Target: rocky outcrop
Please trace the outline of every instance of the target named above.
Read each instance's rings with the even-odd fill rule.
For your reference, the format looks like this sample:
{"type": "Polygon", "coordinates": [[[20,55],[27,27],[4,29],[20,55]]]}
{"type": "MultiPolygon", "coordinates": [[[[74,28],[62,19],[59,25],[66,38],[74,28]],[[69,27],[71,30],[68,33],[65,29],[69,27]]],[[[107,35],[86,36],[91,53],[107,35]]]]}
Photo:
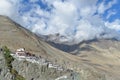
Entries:
{"type": "Polygon", "coordinates": [[[64,75],[71,74],[66,71],[59,71],[53,68],[49,68],[45,65],[40,65],[35,63],[31,63],[26,61],[21,61],[15,60],[13,63],[13,68],[18,71],[19,74],[26,78],[26,80],[54,80],[59,77],[64,75]]]}
{"type": "Polygon", "coordinates": [[[6,65],[5,60],[5,59],[2,52],[0,52],[0,79],[3,80],[13,80],[13,76],[12,75],[9,71],[9,70],[6,65]]]}
{"type": "MultiPolygon", "coordinates": [[[[73,78],[77,75],[78,76],[80,75],[75,72],[70,70],[65,69],[63,70],[59,70],[55,68],[51,68],[47,65],[49,64],[39,64],[35,62],[34,63],[26,60],[25,59],[21,60],[14,58],[14,61],[12,63],[12,69],[14,69],[17,73],[25,78],[25,80],[78,80],[80,79],[75,79],[73,78]]],[[[14,76],[11,73],[6,64],[5,58],[2,51],[1,53],[0,51],[0,79],[3,80],[15,80],[14,76]]]]}
{"type": "Polygon", "coordinates": [[[75,79],[73,78],[77,75],[78,76],[80,75],[78,74],[77,73],[73,71],[68,69],[60,68],[62,66],[60,66],[56,64],[52,64],[52,62],[50,62],[42,58],[40,58],[33,56],[23,56],[25,57],[21,56],[23,57],[19,56],[15,56],[15,54],[13,55],[12,53],[12,55],[15,59],[12,64],[13,68],[16,70],[17,70],[18,73],[23,76],[26,80],[80,80],[78,79],[80,78],[76,79],[77,77],[75,79]]]}

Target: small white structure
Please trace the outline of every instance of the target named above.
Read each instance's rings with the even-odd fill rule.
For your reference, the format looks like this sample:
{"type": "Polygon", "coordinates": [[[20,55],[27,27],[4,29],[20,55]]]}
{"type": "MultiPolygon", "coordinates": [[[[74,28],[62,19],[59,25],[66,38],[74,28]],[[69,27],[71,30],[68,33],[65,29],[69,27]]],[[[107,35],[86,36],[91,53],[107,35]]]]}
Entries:
{"type": "Polygon", "coordinates": [[[25,50],[25,48],[20,48],[15,51],[20,52],[22,51],[23,53],[25,50]]]}
{"type": "Polygon", "coordinates": [[[26,53],[24,48],[20,48],[18,49],[17,49],[15,54],[21,56],[26,56],[26,53]]]}
{"type": "Polygon", "coordinates": [[[55,80],[67,79],[67,76],[65,75],[60,77],[59,77],[56,79],[55,80]]]}

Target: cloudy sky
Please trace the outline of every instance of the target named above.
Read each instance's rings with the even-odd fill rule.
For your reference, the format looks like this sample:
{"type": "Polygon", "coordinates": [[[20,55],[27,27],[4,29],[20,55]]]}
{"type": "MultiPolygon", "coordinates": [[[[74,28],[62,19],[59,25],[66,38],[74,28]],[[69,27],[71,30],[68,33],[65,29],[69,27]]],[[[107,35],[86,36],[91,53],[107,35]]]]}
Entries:
{"type": "Polygon", "coordinates": [[[8,16],[12,19],[26,28],[37,34],[46,35],[59,33],[67,37],[68,38],[64,40],[72,41],[73,40],[77,42],[79,42],[83,40],[87,40],[95,38],[110,38],[119,37],[120,27],[120,1],[118,0],[0,0],[0,15],[3,15],[8,16]]]}

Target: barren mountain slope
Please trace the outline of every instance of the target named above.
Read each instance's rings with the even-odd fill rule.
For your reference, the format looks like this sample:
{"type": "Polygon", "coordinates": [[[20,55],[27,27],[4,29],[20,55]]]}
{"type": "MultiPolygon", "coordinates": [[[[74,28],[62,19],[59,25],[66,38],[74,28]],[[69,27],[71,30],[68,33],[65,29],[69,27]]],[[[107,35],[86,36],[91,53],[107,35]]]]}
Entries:
{"type": "MultiPolygon", "coordinates": [[[[57,57],[61,56],[64,56],[68,54],[63,54],[65,53],[52,47],[48,45],[48,44],[41,40],[34,34],[22,27],[14,22],[8,18],[6,17],[0,16],[0,46],[8,46],[8,48],[9,48],[13,51],[14,51],[19,48],[25,48],[26,50],[27,51],[28,51],[34,54],[39,55],[52,57],[59,56],[57,57]]],[[[70,54],[69,56],[71,56],[70,54]]]]}
{"type": "MultiPolygon", "coordinates": [[[[45,58],[54,62],[58,62],[60,64],[64,64],[68,62],[70,62],[69,65],[70,63],[72,67],[72,64],[78,64],[74,62],[80,62],[80,61],[79,57],[74,56],[66,53],[55,48],[51,46],[45,42],[41,40],[41,39],[31,32],[19,25],[14,22],[7,17],[1,16],[0,17],[0,44],[1,48],[3,46],[7,46],[11,51],[15,52],[16,50],[16,49],[20,48],[24,48],[31,53],[36,55],[37,56],[41,56],[45,58]]],[[[65,65],[69,67],[71,66],[67,65],[65,65]]]]}
{"type": "Polygon", "coordinates": [[[108,40],[102,39],[100,40],[99,40],[88,42],[81,44],[77,50],[76,49],[77,53],[77,57],[78,55],[81,59],[87,61],[85,62],[94,66],[98,66],[97,67],[105,70],[110,72],[111,73],[113,74],[111,75],[118,75],[119,77],[120,73],[120,68],[119,70],[120,66],[120,41],[115,40],[111,39],[106,39],[108,40]],[[90,62],[87,62],[88,61],[90,62]]]}
{"type": "Polygon", "coordinates": [[[108,73],[110,73],[112,75],[117,76],[115,75],[119,76],[120,74],[120,68],[119,70],[120,64],[120,41],[119,41],[115,39],[93,39],[95,40],[84,41],[78,44],[72,45],[66,45],[58,43],[50,42],[49,43],[53,46],[66,52],[68,52],[72,54],[80,57],[81,61],[83,61],[84,64],[88,64],[95,68],[100,69],[104,71],[108,71],[108,73]]]}

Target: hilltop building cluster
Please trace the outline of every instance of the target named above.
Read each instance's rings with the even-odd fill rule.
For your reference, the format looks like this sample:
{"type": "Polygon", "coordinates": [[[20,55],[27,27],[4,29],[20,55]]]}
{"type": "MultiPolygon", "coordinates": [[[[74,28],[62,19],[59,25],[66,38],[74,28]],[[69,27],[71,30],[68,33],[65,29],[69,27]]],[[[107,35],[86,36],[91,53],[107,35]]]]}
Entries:
{"type": "Polygon", "coordinates": [[[15,54],[19,56],[34,56],[36,55],[32,54],[31,53],[26,51],[25,48],[20,48],[16,50],[15,54]]]}
{"type": "Polygon", "coordinates": [[[62,66],[51,63],[53,62],[48,61],[40,56],[41,57],[36,57],[35,55],[30,53],[31,52],[26,51],[25,48],[20,48],[16,50],[15,53],[11,54],[13,57],[19,60],[25,60],[30,62],[35,63],[42,65],[47,65],[49,69],[50,68],[54,68],[58,70],[64,70],[62,66]]]}

